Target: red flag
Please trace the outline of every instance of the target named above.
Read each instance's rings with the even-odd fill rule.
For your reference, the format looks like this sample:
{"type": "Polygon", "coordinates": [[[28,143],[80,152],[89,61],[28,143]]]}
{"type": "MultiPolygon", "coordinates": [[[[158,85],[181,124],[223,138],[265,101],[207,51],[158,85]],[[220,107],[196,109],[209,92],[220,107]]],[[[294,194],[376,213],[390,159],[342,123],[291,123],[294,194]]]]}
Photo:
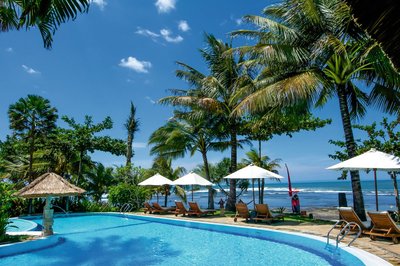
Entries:
{"type": "Polygon", "coordinates": [[[287,172],[288,178],[288,182],[289,196],[292,197],[293,193],[291,183],[289,171],[286,162],[285,165],[287,172]]]}

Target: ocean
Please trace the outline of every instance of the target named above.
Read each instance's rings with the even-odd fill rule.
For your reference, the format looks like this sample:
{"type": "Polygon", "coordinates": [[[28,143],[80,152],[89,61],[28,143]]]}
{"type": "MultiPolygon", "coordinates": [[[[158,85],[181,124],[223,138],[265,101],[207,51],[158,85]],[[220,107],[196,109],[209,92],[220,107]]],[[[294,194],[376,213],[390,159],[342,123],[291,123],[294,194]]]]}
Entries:
{"type": "MultiPolygon", "coordinates": [[[[346,194],[348,206],[353,206],[351,183],[349,179],[327,182],[292,182],[292,188],[298,190],[298,194],[301,208],[338,207],[338,193],[342,192],[346,194]]],[[[279,182],[267,181],[264,196],[264,203],[268,203],[270,207],[274,208],[285,207],[286,211],[291,210],[291,199],[288,194],[288,187],[287,183],[279,182]]],[[[396,207],[392,180],[378,180],[378,188],[379,210],[396,210],[396,207]]],[[[375,210],[375,194],[373,181],[362,181],[361,184],[364,198],[365,210],[375,210]]],[[[194,201],[198,202],[203,209],[207,207],[208,194],[206,189],[200,187],[200,190],[194,191],[194,201]]],[[[251,187],[238,198],[247,203],[251,202],[253,198],[252,189],[251,187]]],[[[221,198],[226,202],[226,197],[223,192],[218,192],[215,197],[215,208],[218,209],[219,207],[218,203],[221,198]]],[[[168,199],[168,206],[175,206],[174,201],[179,200],[175,195],[171,195],[168,199]]],[[[190,187],[187,187],[187,200],[191,202],[191,194],[190,187]]],[[[164,197],[160,195],[159,201],[162,205],[164,202],[164,197]]],[[[255,187],[256,203],[258,198],[258,189],[255,187]]],[[[155,195],[151,201],[156,201],[155,195]]]]}

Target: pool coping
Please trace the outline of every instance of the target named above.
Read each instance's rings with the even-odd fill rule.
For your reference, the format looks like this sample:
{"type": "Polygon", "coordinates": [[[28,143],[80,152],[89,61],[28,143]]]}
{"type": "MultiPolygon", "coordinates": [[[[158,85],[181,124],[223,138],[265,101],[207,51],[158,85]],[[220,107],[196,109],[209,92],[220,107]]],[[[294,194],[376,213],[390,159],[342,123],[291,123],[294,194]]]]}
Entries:
{"type": "MultiPolygon", "coordinates": [[[[60,217],[94,215],[101,215],[126,216],[134,217],[143,220],[164,220],[173,222],[174,224],[179,223],[188,223],[210,225],[217,225],[234,228],[245,228],[253,230],[258,230],[270,232],[277,232],[288,235],[294,235],[311,239],[326,243],[326,238],[308,234],[296,232],[290,232],[279,230],[274,230],[266,228],[257,228],[248,226],[206,222],[204,221],[181,220],[172,218],[140,215],[127,213],[124,214],[112,212],[91,212],[87,213],[76,213],[65,215],[56,215],[60,217]]],[[[35,240],[23,242],[0,245],[0,258],[6,257],[52,247],[61,243],[65,240],[55,232],[57,234],[47,237],[42,237],[35,240]]],[[[343,250],[358,258],[363,263],[367,266],[383,265],[393,265],[385,260],[375,255],[361,249],[354,247],[349,247],[343,243],[339,243],[339,247],[343,250]]]]}

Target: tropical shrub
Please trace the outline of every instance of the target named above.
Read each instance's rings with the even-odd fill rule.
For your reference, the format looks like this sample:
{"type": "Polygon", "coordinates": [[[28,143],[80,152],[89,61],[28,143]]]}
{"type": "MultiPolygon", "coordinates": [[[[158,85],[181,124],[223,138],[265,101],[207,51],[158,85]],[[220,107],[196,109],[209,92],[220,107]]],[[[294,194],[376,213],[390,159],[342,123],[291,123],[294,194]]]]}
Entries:
{"type": "Polygon", "coordinates": [[[80,212],[110,212],[118,210],[110,204],[101,202],[96,202],[85,199],[82,199],[82,200],[75,202],[71,204],[70,209],[71,211],[80,212]]]}
{"type": "Polygon", "coordinates": [[[147,189],[139,186],[122,183],[116,186],[110,187],[109,192],[108,198],[110,203],[118,208],[122,207],[126,203],[131,204],[134,210],[139,210],[143,205],[147,198],[149,198],[149,193],[147,189]]]}
{"type": "Polygon", "coordinates": [[[0,241],[4,240],[6,236],[6,229],[9,223],[8,220],[10,218],[10,214],[9,212],[12,205],[13,195],[11,195],[15,192],[12,190],[12,185],[8,184],[4,182],[0,182],[0,241]]]}

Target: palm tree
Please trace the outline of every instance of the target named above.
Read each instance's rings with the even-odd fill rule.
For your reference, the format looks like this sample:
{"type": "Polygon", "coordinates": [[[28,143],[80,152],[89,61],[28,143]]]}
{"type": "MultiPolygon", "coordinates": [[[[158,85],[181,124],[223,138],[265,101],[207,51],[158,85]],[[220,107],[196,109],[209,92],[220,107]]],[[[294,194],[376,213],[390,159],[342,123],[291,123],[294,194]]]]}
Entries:
{"type": "MultiPolygon", "coordinates": [[[[323,106],[330,98],[338,97],[347,150],[350,157],[356,156],[356,152],[351,120],[362,117],[365,113],[366,104],[375,103],[387,111],[395,111],[400,99],[399,91],[400,77],[377,43],[368,38],[352,19],[348,6],[340,0],[327,1],[323,0],[304,1],[298,0],[287,0],[282,3],[264,9],[264,16],[246,16],[245,19],[260,28],[256,31],[248,30],[238,31],[233,34],[257,37],[257,45],[239,48],[240,52],[249,54],[247,65],[257,66],[262,69],[255,82],[258,89],[241,102],[236,111],[240,113],[246,111],[259,112],[272,107],[279,108],[283,106],[294,105],[305,100],[317,107],[323,106]],[[362,89],[373,87],[369,94],[362,89]]],[[[351,177],[353,193],[353,202],[355,210],[361,218],[365,219],[364,203],[358,171],[351,171],[351,177]]]]}
{"type": "MultiPolygon", "coordinates": [[[[247,158],[242,159],[242,164],[248,165],[251,164],[261,167],[272,172],[278,173],[277,168],[280,168],[281,159],[277,159],[271,160],[270,157],[266,156],[267,155],[262,156],[261,154],[261,150],[260,148],[259,151],[254,150],[256,149],[251,149],[250,151],[246,153],[247,158]]],[[[262,179],[261,182],[258,179],[259,199],[259,203],[263,203],[265,182],[265,179],[262,179]]]]}
{"type": "MultiPolygon", "coordinates": [[[[181,167],[176,167],[178,168],[173,169],[172,164],[172,160],[173,159],[160,156],[161,157],[156,157],[153,163],[152,168],[156,174],[157,173],[158,173],[173,181],[174,180],[178,179],[180,176],[186,172],[185,168],[181,167]]],[[[186,202],[186,195],[184,189],[183,189],[179,186],[175,186],[173,192],[185,202],[186,202]]],[[[167,206],[167,202],[168,196],[170,193],[170,186],[166,185],[163,190],[164,191],[157,191],[157,193],[159,192],[164,193],[165,197],[165,201],[164,206],[167,206]]]]}
{"type": "Polygon", "coordinates": [[[59,26],[67,21],[75,19],[79,13],[86,13],[89,8],[90,0],[54,0],[50,1],[46,0],[19,1],[15,0],[7,0],[5,1],[1,1],[0,16],[0,23],[1,31],[4,32],[15,29],[19,30],[24,29],[28,30],[33,27],[37,27],[41,34],[45,48],[51,48],[54,35],[59,26]]]}
{"type": "Polygon", "coordinates": [[[40,96],[34,95],[29,95],[25,98],[21,98],[14,104],[10,105],[8,112],[8,114],[10,121],[10,128],[15,136],[19,137],[28,143],[29,163],[27,174],[27,178],[29,182],[33,180],[33,166],[34,154],[37,149],[36,145],[53,131],[56,127],[55,123],[58,117],[56,108],[50,106],[50,101],[40,96]]]}
{"type": "MultiPolygon", "coordinates": [[[[205,117],[198,117],[194,119],[186,114],[181,113],[180,117],[186,117],[186,119],[173,119],[167,122],[167,124],[154,131],[149,139],[149,143],[154,145],[151,150],[151,155],[166,156],[172,158],[177,158],[182,157],[188,152],[192,157],[197,152],[201,153],[203,161],[205,176],[206,180],[211,180],[207,153],[211,150],[220,150],[225,147],[217,140],[211,129],[215,120],[205,117]]],[[[209,186],[208,197],[208,208],[213,209],[214,207],[213,189],[209,186]]]]}
{"type": "Polygon", "coordinates": [[[109,167],[105,167],[102,163],[96,163],[94,168],[84,174],[85,179],[87,183],[87,190],[96,202],[100,201],[102,195],[107,192],[109,186],[113,185],[115,180],[113,174],[113,168],[109,167]]]}
{"type": "Polygon", "coordinates": [[[132,148],[135,133],[139,130],[139,120],[135,117],[136,115],[136,108],[133,104],[131,101],[130,112],[129,116],[124,126],[127,131],[127,141],[126,162],[126,166],[130,165],[131,164],[131,160],[134,154],[133,147],[132,148]]]}
{"type": "MultiPolygon", "coordinates": [[[[173,90],[175,95],[163,98],[159,102],[199,110],[203,109],[212,114],[219,122],[215,132],[221,134],[221,138],[225,138],[228,134],[231,150],[231,173],[237,170],[237,149],[239,144],[238,135],[241,128],[241,118],[230,114],[240,104],[242,97],[238,97],[238,91],[245,86],[251,86],[251,73],[247,69],[240,66],[243,58],[237,58],[232,54],[226,54],[232,48],[231,45],[218,40],[212,35],[205,35],[207,47],[199,50],[209,69],[210,74],[206,75],[186,64],[178,62],[178,65],[184,69],[175,72],[178,77],[188,82],[193,87],[188,90],[173,90]]],[[[236,201],[236,181],[232,179],[230,183],[229,195],[227,205],[227,209],[234,210],[236,201]]]]}

